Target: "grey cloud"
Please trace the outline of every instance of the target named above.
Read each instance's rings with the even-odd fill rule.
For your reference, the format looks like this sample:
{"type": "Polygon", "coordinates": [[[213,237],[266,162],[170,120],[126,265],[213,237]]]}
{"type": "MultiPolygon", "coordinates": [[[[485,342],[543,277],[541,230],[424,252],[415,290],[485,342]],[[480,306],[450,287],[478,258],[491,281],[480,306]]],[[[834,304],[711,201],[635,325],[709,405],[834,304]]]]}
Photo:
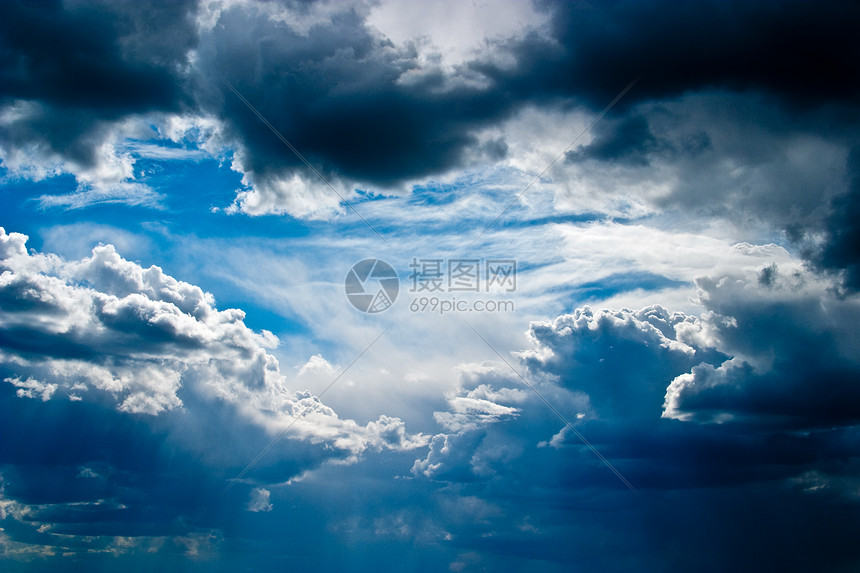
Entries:
{"type": "Polygon", "coordinates": [[[159,3],[152,5],[129,2],[117,3],[34,3],[12,1],[3,3],[0,12],[0,82],[4,86],[0,101],[5,106],[21,101],[34,104],[30,112],[3,126],[1,145],[5,148],[24,148],[44,155],[60,157],[82,168],[93,168],[98,162],[98,151],[111,123],[130,115],[158,111],[179,111],[185,97],[179,70],[196,39],[193,20],[194,2],[159,3]]]}
{"type": "Polygon", "coordinates": [[[840,273],[845,286],[850,290],[856,292],[860,287],[860,227],[858,223],[860,219],[860,148],[853,147],[848,159],[848,174],[850,186],[847,192],[832,199],[833,209],[824,226],[824,244],[814,245],[809,248],[809,256],[814,263],[821,268],[840,273]]]}
{"type": "Polygon", "coordinates": [[[698,282],[704,304],[712,313],[704,318],[723,353],[735,357],[718,366],[702,364],[675,379],[667,389],[664,416],[688,420],[728,422],[735,418],[745,423],[772,425],[787,428],[806,428],[848,426],[860,421],[860,386],[856,383],[860,370],[856,352],[858,342],[855,325],[860,316],[856,297],[845,299],[810,288],[798,288],[797,283],[778,276],[762,290],[750,281],[738,278],[718,281],[703,279],[698,282]]]}
{"type": "Polygon", "coordinates": [[[667,381],[700,362],[717,359],[720,354],[709,349],[691,345],[678,337],[677,332],[697,328],[699,319],[679,313],[671,313],[658,305],[635,311],[625,309],[617,311],[601,310],[595,311],[587,306],[569,315],[563,315],[548,323],[532,323],[529,333],[538,349],[520,354],[530,371],[553,374],[567,389],[585,392],[598,415],[612,418],[654,416],[667,381]]]}
{"type": "MultiPolygon", "coordinates": [[[[681,8],[671,3],[538,4],[552,16],[547,29],[526,31],[525,35],[489,41],[485,52],[449,71],[432,73],[413,45],[396,46],[366,26],[366,6],[356,4],[325,8],[313,3],[206,5],[169,3],[150,6],[127,4],[49,5],[38,17],[30,4],[4,3],[3,70],[8,82],[2,103],[29,102],[35,110],[4,127],[6,147],[31,148],[34,154],[55,155],[81,166],[95,166],[97,150],[119,119],[153,112],[206,114],[224,121],[226,142],[237,143],[249,182],[264,188],[300,172],[310,181],[312,175],[221,82],[229,80],[316,166],[332,178],[386,186],[463,166],[481,145],[475,133],[510,117],[525,106],[584,105],[598,109],[632,78],[642,73],[642,82],[622,100],[618,113],[597,127],[597,139],[582,153],[595,159],[643,164],[662,149],[660,136],[649,132],[648,117],[626,111],[641,103],[667,101],[690,93],[724,89],[745,98],[747,90],[761,90],[776,97],[777,105],[797,106],[807,114],[837,102],[835,111],[812,122],[810,129],[831,128],[833,114],[849,113],[858,88],[851,66],[857,61],[852,22],[858,21],[856,7],[840,3],[699,3],[681,8]]],[[[494,161],[506,155],[505,140],[497,139],[483,150],[494,161]]]]}
{"type": "MultiPolygon", "coordinates": [[[[596,551],[590,544],[605,541],[646,570],[666,570],[667,563],[703,560],[705,570],[757,569],[749,564],[765,554],[785,571],[801,571],[812,566],[838,571],[858,558],[852,542],[838,532],[852,522],[857,503],[856,475],[857,417],[860,412],[857,352],[857,298],[837,296],[812,275],[799,276],[776,269],[762,285],[757,274],[698,280],[703,313],[695,317],[653,306],[636,311],[582,309],[530,327],[533,347],[518,354],[530,380],[642,494],[637,499],[550,410],[530,392],[517,403],[518,418],[449,428],[434,437],[426,456],[414,461],[413,476],[442,484],[452,499],[476,495],[499,514],[470,529],[498,542],[480,544],[485,554],[517,560],[539,555],[551,563],[582,563],[624,570],[624,559],[605,556],[606,544],[596,551]],[[535,542],[583,539],[578,551],[535,550],[535,542]],[[802,539],[785,554],[784,538],[802,539]],[[523,515],[529,516],[524,528],[513,530],[523,515]],[[522,548],[524,531],[536,536],[522,548]],[[738,529],[738,519],[755,521],[738,529]],[[578,531],[576,523],[588,523],[587,531],[578,531]]],[[[464,379],[462,394],[492,383],[495,395],[514,390],[513,382],[486,368],[464,379]]]]}

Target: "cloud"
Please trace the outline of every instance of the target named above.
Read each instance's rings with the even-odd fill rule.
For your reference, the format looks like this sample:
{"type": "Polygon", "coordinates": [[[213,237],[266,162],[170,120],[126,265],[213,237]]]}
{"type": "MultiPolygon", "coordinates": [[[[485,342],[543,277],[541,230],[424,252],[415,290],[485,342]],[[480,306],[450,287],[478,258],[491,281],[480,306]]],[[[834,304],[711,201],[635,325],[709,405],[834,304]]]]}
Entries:
{"type": "Polygon", "coordinates": [[[642,76],[642,84],[626,103],[638,100],[670,98],[684,92],[714,87],[737,89],[762,88],[793,102],[815,105],[834,98],[850,98],[859,88],[856,78],[847,78],[840,72],[855,56],[857,48],[851,41],[851,24],[858,16],[856,7],[834,2],[813,5],[805,2],[792,2],[778,7],[768,3],[702,3],[679,8],[669,1],[641,4],[620,1],[585,6],[547,4],[546,9],[554,11],[551,36],[557,45],[535,35],[526,37],[513,49],[524,75],[540,81],[543,86],[585,95],[593,102],[609,102],[620,89],[612,80],[642,76]],[[561,77],[546,74],[548,69],[566,69],[569,73],[561,77]],[[804,28],[810,34],[799,41],[795,32],[804,28]]]}
{"type": "Polygon", "coordinates": [[[811,260],[819,267],[840,273],[844,286],[855,293],[860,287],[860,254],[857,249],[860,244],[860,230],[857,223],[860,212],[860,148],[853,147],[847,160],[850,185],[848,192],[832,198],[832,210],[824,226],[823,238],[808,247],[811,260]]]}
{"type": "Polygon", "coordinates": [[[419,44],[416,48],[425,49],[430,53],[422,54],[423,61],[438,58],[440,66],[451,68],[475,58],[487,41],[516,37],[546,23],[547,13],[539,10],[531,3],[509,3],[499,10],[499,5],[487,2],[477,2],[465,4],[448,0],[423,3],[419,6],[410,6],[388,1],[378,3],[372,6],[366,20],[368,25],[378,30],[397,45],[407,45],[420,39],[425,39],[426,43],[419,44]]]}
{"type": "MultiPolygon", "coordinates": [[[[699,314],[672,312],[656,304],[638,310],[578,308],[551,321],[532,322],[529,331],[531,347],[515,353],[525,378],[640,491],[640,499],[623,499],[624,485],[545,404],[502,365],[465,368],[460,390],[449,397],[447,410],[435,415],[442,432],[433,437],[425,456],[414,460],[413,478],[437,483],[453,500],[474,495],[499,509],[500,518],[488,518],[483,535],[506,541],[483,546],[482,557],[509,555],[522,532],[514,535],[512,515],[530,514],[528,523],[541,533],[536,540],[568,538],[579,518],[596,515],[594,508],[617,508],[618,514],[601,524],[588,519],[590,540],[623,533],[625,551],[635,552],[639,542],[650,548],[642,557],[659,570],[673,550],[689,556],[711,554],[704,537],[685,533],[672,523],[688,523],[684,507],[705,512],[729,532],[715,560],[724,564],[743,562],[750,550],[746,541],[753,535],[756,547],[780,547],[779,537],[789,530],[817,539],[794,552],[799,564],[820,559],[834,564],[851,562],[855,555],[848,540],[821,533],[835,517],[820,505],[826,496],[837,507],[856,507],[855,455],[860,398],[858,376],[857,297],[832,292],[829,282],[794,265],[773,264],[725,276],[697,279],[699,314]],[[755,505],[759,531],[731,532],[736,515],[726,508],[755,505]],[[772,522],[777,507],[805,516],[784,526],[772,522]],[[660,540],[669,535],[684,539],[688,549],[671,549],[660,540]],[[494,416],[502,406],[516,408],[516,416],[494,416]],[[643,519],[647,526],[623,527],[630,520],[643,519]],[[762,268],[770,269],[768,281],[759,281],[762,268]],[[827,551],[821,550],[825,537],[834,540],[827,551]],[[562,508],[567,517],[553,516],[554,508],[562,508]]],[[[577,556],[547,552],[543,557],[570,565],[591,552],[583,545],[577,556]]],[[[473,535],[478,526],[465,532],[449,524],[451,535],[473,535]]],[[[739,244],[749,254],[765,248],[739,244]]]]}
{"type": "Polygon", "coordinates": [[[58,388],[58,384],[53,384],[45,383],[35,379],[31,378],[24,380],[17,378],[6,378],[4,381],[11,384],[17,388],[16,395],[20,398],[35,398],[38,396],[43,401],[49,401],[58,388]]]}
{"type": "MultiPolygon", "coordinates": [[[[858,85],[853,75],[843,73],[857,57],[850,22],[857,18],[856,7],[836,2],[790,2],[778,8],[767,3],[696,4],[679,9],[672,4],[615,2],[590,5],[519,4],[493,10],[482,4],[455,8],[431,4],[419,28],[397,17],[398,5],[390,3],[238,3],[217,1],[148,7],[109,4],[53,5],[38,15],[24,3],[4,5],[4,91],[0,140],[3,164],[12,176],[40,179],[71,172],[79,185],[76,193],[40,196],[43,207],[79,208],[104,202],[159,207],[165,203],[135,168],[138,156],[167,157],[165,139],[231,162],[244,180],[227,212],[329,219],[342,212],[340,201],[222,82],[228,80],[349,200],[359,187],[400,194],[428,178],[449,176],[454,169],[525,164],[531,148],[551,141],[535,134],[526,146],[517,143],[516,120],[532,114],[564,117],[572,135],[635,76],[642,79],[550,175],[548,181],[561,211],[595,211],[628,217],[680,208],[707,219],[716,215],[746,225],[769,224],[797,239],[824,233],[833,238],[816,259],[826,268],[847,269],[853,264],[842,229],[850,230],[845,164],[858,85]],[[478,19],[482,26],[454,33],[450,19],[460,24],[478,19]],[[176,127],[207,124],[201,132],[176,127]],[[52,37],[52,42],[32,43],[32,37],[52,37]]],[[[552,158],[573,139],[571,135],[548,151],[552,158]]],[[[549,163],[542,160],[526,170],[527,179],[549,163]]]]}
{"type": "Polygon", "coordinates": [[[134,183],[131,157],[116,150],[117,139],[132,136],[126,120],[155,111],[177,111],[183,96],[178,70],[195,41],[192,16],[192,4],[179,2],[157,7],[103,3],[82,5],[50,3],[37,9],[27,3],[11,2],[2,6],[2,60],[0,66],[5,88],[0,103],[4,115],[0,132],[0,160],[13,174],[37,180],[62,173],[73,173],[81,187],[96,196],[72,199],[48,199],[45,205],[68,205],[129,199],[132,204],[152,203],[152,194],[134,183]],[[37,41],[33,38],[50,38],[50,41],[37,41]],[[145,199],[133,197],[142,191],[145,199]]]}
{"type": "Polygon", "coordinates": [[[689,344],[676,333],[699,329],[697,318],[680,313],[672,313],[659,306],[647,307],[635,312],[627,309],[595,311],[587,306],[569,315],[562,315],[550,323],[532,323],[529,336],[537,347],[520,355],[530,370],[555,375],[565,387],[587,394],[595,416],[612,419],[655,415],[658,398],[668,379],[705,360],[714,360],[716,354],[689,344]]]}
{"type": "Polygon", "coordinates": [[[856,6],[833,2],[741,3],[425,3],[406,18],[392,2],[241,2],[213,0],[165,5],[5,3],[0,9],[0,159],[19,225],[45,242],[0,230],[0,436],[0,548],[20,569],[54,565],[62,555],[142,569],[281,568],[286,559],[306,558],[304,569],[363,569],[383,561],[418,570],[668,570],[698,565],[702,570],[852,570],[858,559],[856,539],[858,418],[856,182],[857,77],[856,6]],[[473,363],[495,354],[449,316],[408,316],[406,304],[391,311],[394,325],[321,402],[318,396],[379,331],[342,300],[343,275],[358,251],[376,248],[336,195],[224,85],[227,79],[386,237],[413,250],[394,265],[405,269],[411,256],[468,250],[462,232],[489,220],[554,159],[635,76],[638,83],[527,191],[481,242],[481,251],[519,259],[517,314],[475,317],[471,323],[577,429],[576,433],[503,363],[473,363]],[[192,169],[204,187],[215,162],[235,171],[206,219],[185,220],[191,188],[174,183],[192,169]],[[91,224],[125,204],[127,233],[91,224]],[[578,431],[640,491],[635,497],[577,436],[578,431]],[[51,230],[60,209],[75,209],[81,223],[51,230]],[[130,261],[153,259],[146,247],[164,250],[163,269],[130,261]],[[200,284],[247,309],[220,308],[200,284]],[[337,229],[283,219],[341,220],[337,229]],[[242,480],[229,482],[268,447],[242,480]]]}
{"type": "Polygon", "coordinates": [[[236,309],[218,310],[212,296],[196,286],[173,278],[155,266],[145,268],[120,256],[111,245],[101,245],[79,261],[27,249],[27,236],[0,230],[0,376],[1,434],[11,437],[0,448],[4,480],[4,542],[8,556],[108,553],[140,560],[173,555],[206,561],[218,556],[229,521],[223,508],[246,509],[252,514],[274,512],[267,484],[295,484],[329,464],[355,465],[371,452],[406,453],[426,446],[430,438],[407,431],[402,419],[384,414],[361,423],[342,417],[310,392],[288,387],[316,377],[329,383],[341,370],[318,355],[311,358],[294,381],[289,382],[271,352],[279,341],[268,331],[256,332],[244,325],[244,313],[236,309]],[[242,480],[230,481],[247,468],[242,480]],[[35,432],[31,420],[41,420],[35,432]]]}
{"type": "Polygon", "coordinates": [[[339,417],[309,393],[290,393],[276,359],[267,351],[279,342],[270,332],[253,332],[243,323],[244,313],[238,309],[216,310],[213,297],[198,287],[170,277],[155,265],[147,269],[122,258],[111,245],[96,247],[89,258],[68,262],[55,256],[26,252],[26,236],[0,230],[0,267],[4,271],[0,283],[0,339],[3,363],[18,375],[8,378],[22,396],[47,398],[72,397],[115,401],[120,410],[135,414],[156,414],[184,407],[183,395],[205,400],[231,403],[239,415],[274,434],[295,417],[294,435],[315,443],[328,442],[340,453],[355,456],[368,447],[413,447],[422,441],[405,433],[401,420],[385,416],[365,427],[339,417]]]}
{"type": "Polygon", "coordinates": [[[665,417],[687,420],[726,422],[736,418],[752,424],[765,423],[787,428],[796,427],[806,428],[852,425],[860,418],[860,388],[856,383],[860,368],[855,354],[859,341],[854,326],[860,312],[856,297],[840,298],[828,293],[821,284],[799,282],[803,277],[782,277],[776,269],[773,283],[762,286],[748,279],[727,277],[720,280],[704,279],[698,281],[700,296],[709,312],[704,318],[705,326],[722,352],[733,357],[718,366],[703,364],[674,379],[667,389],[663,413],[665,417]]]}
{"type": "Polygon", "coordinates": [[[271,496],[270,491],[264,488],[254,488],[251,492],[251,498],[248,504],[248,511],[253,512],[271,512],[274,506],[270,501],[271,496]]]}
{"type": "MultiPolygon", "coordinates": [[[[449,80],[435,72],[404,84],[401,78],[421,66],[415,48],[394,46],[390,41],[367,27],[361,5],[344,4],[313,26],[313,34],[306,35],[287,24],[296,8],[284,5],[272,10],[253,5],[232,5],[218,12],[218,24],[203,31],[196,53],[198,70],[204,78],[226,79],[266,117],[327,178],[335,173],[346,179],[386,185],[441,171],[459,163],[458,154],[473,141],[468,131],[496,108],[485,91],[461,85],[433,96],[433,92],[449,80]],[[452,107],[446,103],[456,98],[466,104],[452,107]]],[[[245,169],[259,177],[289,178],[298,170],[304,174],[302,162],[281,143],[239,99],[216,84],[200,103],[210,113],[227,119],[230,132],[247,149],[245,169]]],[[[310,5],[307,10],[316,11],[321,5],[310,5]]]]}
{"type": "Polygon", "coordinates": [[[235,201],[226,209],[228,213],[243,213],[254,216],[268,214],[282,215],[286,214],[305,219],[328,219],[344,211],[340,206],[343,196],[353,195],[342,190],[338,192],[333,191],[313,174],[310,179],[304,179],[298,174],[283,177],[275,176],[257,176],[239,167],[239,171],[244,171],[243,182],[248,188],[238,192],[235,201]]]}
{"type": "Polygon", "coordinates": [[[860,412],[860,388],[855,383],[860,365],[855,355],[860,341],[854,329],[860,307],[856,297],[839,297],[829,290],[828,283],[807,272],[781,273],[777,264],[766,267],[770,280],[761,282],[761,273],[697,279],[699,301],[705,310],[696,317],[654,306],[635,311],[578,309],[551,322],[532,323],[529,335],[535,347],[518,354],[533,375],[551,374],[565,387],[586,393],[599,419],[610,421],[623,418],[629,421],[643,415],[653,418],[659,408],[654,400],[661,398],[663,418],[766,426],[783,430],[854,425],[860,412]]]}
{"type": "Polygon", "coordinates": [[[457,431],[476,428],[480,425],[491,423],[509,416],[515,416],[518,410],[516,408],[499,404],[490,400],[475,397],[474,391],[468,393],[464,396],[451,396],[448,401],[450,410],[445,412],[435,412],[434,417],[439,425],[450,431],[457,431]]]}

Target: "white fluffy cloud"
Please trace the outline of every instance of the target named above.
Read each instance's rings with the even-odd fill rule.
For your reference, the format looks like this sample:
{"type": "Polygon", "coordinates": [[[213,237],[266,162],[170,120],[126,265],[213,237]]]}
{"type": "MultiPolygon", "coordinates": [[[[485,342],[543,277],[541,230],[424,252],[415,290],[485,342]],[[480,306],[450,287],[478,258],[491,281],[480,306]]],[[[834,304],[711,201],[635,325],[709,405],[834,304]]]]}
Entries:
{"type": "Polygon", "coordinates": [[[17,388],[16,393],[18,397],[36,398],[39,397],[43,401],[49,401],[58,388],[58,384],[45,383],[29,377],[25,380],[15,377],[13,378],[6,378],[4,381],[11,384],[17,388]]]}
{"type": "Polygon", "coordinates": [[[268,512],[273,509],[273,505],[270,501],[271,497],[271,492],[267,489],[258,487],[253,489],[251,492],[251,497],[247,509],[252,512],[268,512]]]}
{"type": "Polygon", "coordinates": [[[327,184],[311,174],[307,179],[296,173],[272,174],[261,176],[249,171],[245,171],[241,161],[234,161],[234,169],[243,172],[243,183],[246,188],[238,192],[234,203],[227,208],[228,213],[244,213],[252,216],[269,214],[286,215],[310,220],[329,219],[344,211],[340,204],[342,197],[346,199],[354,195],[353,191],[336,181],[330,184],[337,186],[334,191],[327,184]]]}
{"type": "Polygon", "coordinates": [[[170,277],[157,267],[144,268],[121,257],[111,245],[95,247],[91,256],[77,261],[26,251],[26,236],[0,229],[0,333],[5,349],[0,358],[12,375],[6,379],[24,397],[112,400],[122,412],[153,415],[183,407],[183,395],[193,395],[207,401],[219,401],[232,405],[241,417],[275,435],[292,422],[292,436],[318,444],[325,444],[347,456],[355,456],[368,448],[410,449],[427,442],[422,437],[408,434],[400,419],[384,416],[365,425],[340,417],[308,392],[291,392],[276,359],[268,350],[279,344],[277,338],[267,331],[254,332],[243,323],[244,313],[236,309],[218,310],[211,295],[196,286],[170,277]]]}
{"type": "Polygon", "coordinates": [[[449,395],[448,400],[449,410],[442,412],[434,412],[434,418],[440,426],[449,431],[456,432],[475,429],[479,426],[495,422],[499,420],[516,416],[519,411],[516,407],[505,405],[499,402],[520,402],[524,399],[521,391],[505,388],[498,391],[483,383],[476,388],[467,392],[463,395],[449,395]]]}

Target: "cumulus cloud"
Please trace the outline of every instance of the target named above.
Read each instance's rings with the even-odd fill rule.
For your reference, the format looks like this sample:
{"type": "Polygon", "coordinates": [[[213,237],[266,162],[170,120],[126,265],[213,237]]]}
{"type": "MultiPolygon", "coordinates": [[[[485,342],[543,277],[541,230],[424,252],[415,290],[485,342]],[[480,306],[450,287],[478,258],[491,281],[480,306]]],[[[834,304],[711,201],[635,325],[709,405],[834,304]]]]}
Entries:
{"type": "Polygon", "coordinates": [[[341,416],[310,392],[288,387],[319,377],[328,383],[340,370],[320,356],[313,356],[296,380],[288,381],[271,351],[279,342],[270,332],[250,330],[240,309],[218,309],[212,296],[193,284],[175,279],[154,266],[147,268],[123,258],[109,244],[96,247],[88,257],[73,261],[27,249],[27,236],[0,229],[0,381],[0,434],[13,437],[0,445],[7,485],[3,502],[6,556],[87,552],[91,550],[132,557],[177,553],[188,558],[208,560],[217,556],[223,536],[223,516],[212,509],[224,503],[256,513],[275,511],[267,484],[294,483],[331,463],[358,464],[369,452],[408,452],[427,446],[429,437],[408,432],[402,419],[385,415],[361,423],[341,416]],[[24,430],[34,418],[41,419],[37,433],[24,430]],[[145,515],[140,514],[142,499],[148,500],[145,515]]]}
{"type": "Polygon", "coordinates": [[[25,236],[0,229],[0,301],[0,339],[3,363],[17,375],[6,380],[18,388],[19,396],[48,398],[69,397],[113,400],[123,412],[154,415],[183,407],[182,395],[192,394],[233,404],[240,414],[274,435],[296,417],[294,435],[315,443],[328,443],[341,452],[353,456],[368,448],[409,448],[422,443],[422,438],[408,435],[399,419],[385,416],[365,426],[338,418],[337,414],[309,393],[290,393],[276,359],[267,351],[279,342],[269,331],[254,332],[243,323],[244,313],[238,309],[217,310],[212,296],[196,286],[172,278],[155,266],[146,268],[122,258],[111,245],[96,246],[91,256],[78,261],[66,261],[53,255],[27,252],[25,236]]]}
{"type": "Polygon", "coordinates": [[[787,427],[811,427],[854,424],[860,417],[860,389],[856,382],[860,369],[857,357],[858,340],[855,325],[860,316],[857,297],[841,298],[828,291],[826,285],[790,276],[781,277],[777,268],[773,270],[774,278],[763,286],[747,277],[725,277],[720,280],[702,279],[698,282],[700,297],[708,311],[703,319],[716,345],[732,358],[718,365],[701,364],[674,379],[666,390],[663,416],[685,420],[724,422],[737,418],[751,423],[764,422],[787,427]]]}
{"type": "Polygon", "coordinates": [[[812,273],[796,270],[782,274],[775,263],[755,273],[696,280],[702,312],[696,317],[652,305],[639,311],[578,309],[551,322],[532,323],[529,334],[535,347],[518,354],[534,375],[552,374],[565,387],[586,393],[596,415],[609,421],[621,418],[653,417],[662,409],[662,417],[688,421],[761,423],[783,428],[853,425],[860,414],[860,387],[855,383],[858,374],[856,322],[860,311],[857,298],[839,296],[812,273]]]}
{"type": "MultiPolygon", "coordinates": [[[[749,553],[748,541],[777,553],[787,531],[801,532],[812,541],[792,554],[802,562],[819,555],[822,542],[833,539],[827,561],[849,563],[855,554],[848,539],[833,538],[837,513],[856,506],[856,471],[857,417],[860,412],[857,323],[858,299],[836,293],[815,274],[793,265],[772,264],[742,273],[697,280],[699,314],[679,313],[654,304],[638,310],[580,308],[551,320],[531,323],[531,347],[516,353],[524,377],[641,492],[637,500],[590,449],[537,396],[505,371],[505,365],[466,368],[458,391],[451,395],[446,413],[436,417],[442,431],[431,440],[426,455],[413,461],[412,477],[441,485],[450,504],[473,495],[499,509],[500,516],[468,529],[498,540],[481,554],[510,555],[510,544],[523,543],[522,530],[512,531],[517,524],[538,530],[534,541],[558,539],[548,528],[576,532],[574,514],[589,524],[590,539],[625,534],[625,551],[635,552],[640,541],[650,549],[637,559],[655,559],[650,567],[660,570],[666,556],[679,551],[693,558],[709,552],[707,538],[683,531],[700,511],[717,520],[726,540],[713,560],[725,564],[743,561],[749,553]],[[732,533],[738,504],[759,523],[743,533],[732,533]],[[783,524],[773,523],[776,508],[803,516],[783,524]],[[592,519],[608,506],[619,513],[604,523],[592,519]],[[667,535],[685,539],[687,550],[662,541],[667,535]],[[501,406],[516,407],[516,416],[492,416],[501,406]],[[626,528],[621,524],[641,517],[649,526],[626,528]],[[769,269],[767,281],[760,281],[761,269],[769,269]],[[511,516],[530,516],[522,523],[511,516]]],[[[552,554],[561,564],[579,560],[580,556],[552,554]]],[[[470,534],[449,524],[454,536],[470,534]]],[[[769,251],[753,245],[740,245],[741,249],[769,251]]],[[[576,554],[591,554],[585,542],[576,554]]]]}
{"type": "Polygon", "coordinates": [[[268,512],[273,509],[273,505],[270,501],[271,495],[270,491],[264,488],[258,488],[253,489],[251,492],[251,497],[247,509],[252,512],[268,512]]]}
{"type": "MultiPolygon", "coordinates": [[[[860,413],[860,398],[857,324],[858,298],[841,296],[814,274],[790,266],[787,272],[772,264],[765,282],[757,272],[697,280],[700,315],[672,312],[656,304],[636,311],[581,308],[550,321],[532,323],[528,333],[533,347],[516,353],[532,384],[609,459],[617,463],[628,479],[654,487],[674,487],[675,479],[657,486],[657,476],[665,480],[663,463],[668,463],[694,482],[704,477],[689,472],[702,470],[702,459],[685,461],[665,452],[697,447],[708,453],[731,447],[748,453],[733,461],[722,460],[722,472],[736,472],[731,480],[790,479],[815,461],[804,457],[789,462],[789,450],[763,452],[772,441],[792,441],[796,431],[828,444],[827,457],[845,455],[845,435],[852,435],[860,413]],[[764,471],[761,465],[774,457],[782,459],[780,470],[764,471]]],[[[479,460],[488,452],[515,456],[514,466],[529,465],[541,446],[578,450],[578,459],[599,470],[598,459],[580,458],[589,452],[576,435],[529,391],[509,380],[504,386],[491,368],[473,371],[466,387],[449,397],[449,409],[434,416],[445,432],[433,437],[426,457],[415,461],[413,474],[439,480],[470,482],[481,476],[479,460]]]]}
{"type": "Polygon", "coordinates": [[[569,315],[563,315],[548,323],[533,323],[528,333],[535,345],[534,349],[523,352],[520,356],[530,371],[553,374],[566,388],[587,394],[594,415],[611,419],[622,417],[654,416],[657,397],[670,378],[704,360],[713,359],[707,349],[693,346],[686,333],[699,330],[697,318],[681,313],[673,313],[657,305],[638,310],[595,310],[586,306],[569,315]]]}
{"type": "Polygon", "coordinates": [[[305,219],[328,219],[344,210],[340,207],[341,197],[351,195],[342,189],[338,192],[333,191],[313,174],[307,179],[296,173],[289,175],[270,175],[258,176],[251,172],[245,171],[240,165],[239,170],[244,172],[243,181],[247,188],[238,192],[235,201],[225,210],[229,213],[244,213],[250,215],[277,214],[286,214],[305,219]]]}

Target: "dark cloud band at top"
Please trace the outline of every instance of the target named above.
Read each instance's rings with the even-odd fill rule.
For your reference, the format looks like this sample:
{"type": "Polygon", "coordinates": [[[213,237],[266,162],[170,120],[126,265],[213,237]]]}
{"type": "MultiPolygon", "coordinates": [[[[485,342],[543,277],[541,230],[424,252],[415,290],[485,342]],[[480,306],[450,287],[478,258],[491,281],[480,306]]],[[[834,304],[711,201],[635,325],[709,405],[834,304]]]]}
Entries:
{"type": "Polygon", "coordinates": [[[396,46],[370,29],[359,10],[345,6],[303,34],[250,4],[224,8],[211,30],[194,23],[194,3],[40,4],[4,2],[0,46],[4,103],[19,99],[41,103],[47,110],[39,129],[47,140],[68,143],[99,121],[147,111],[174,111],[193,104],[228,121],[234,136],[248,147],[254,171],[297,168],[297,164],[228,93],[212,98],[211,90],[227,78],[299,148],[328,171],[379,184],[388,184],[460,166],[477,128],[500,122],[524,106],[555,101],[582,102],[598,110],[633,78],[642,75],[641,83],[618,105],[622,108],[644,100],[676,97],[688,91],[712,88],[767,90],[786,101],[815,106],[835,100],[853,102],[858,94],[858,46],[852,39],[860,9],[853,3],[759,2],[540,4],[552,14],[549,28],[490,42],[483,53],[451,70],[428,68],[411,46],[396,46]],[[498,64],[504,54],[513,64],[498,64]]]}

